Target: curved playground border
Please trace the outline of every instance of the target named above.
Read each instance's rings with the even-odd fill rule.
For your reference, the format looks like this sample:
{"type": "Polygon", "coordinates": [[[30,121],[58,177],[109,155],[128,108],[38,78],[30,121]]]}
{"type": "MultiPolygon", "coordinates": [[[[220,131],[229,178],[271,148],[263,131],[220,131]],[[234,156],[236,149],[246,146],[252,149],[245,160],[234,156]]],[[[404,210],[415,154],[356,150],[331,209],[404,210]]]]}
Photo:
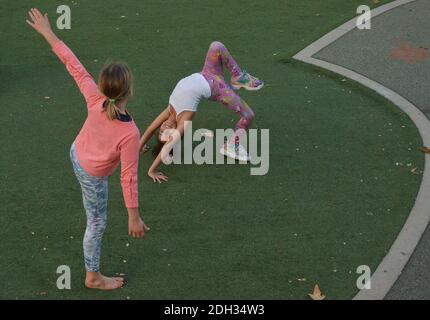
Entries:
{"type": "MultiPolygon", "coordinates": [[[[372,275],[371,280],[371,289],[361,289],[353,300],[381,300],[385,297],[401,274],[410,257],[414,251],[430,220],[430,167],[430,156],[425,154],[425,165],[421,185],[413,207],[402,229],[388,252],[372,275]]],[[[405,98],[381,84],[353,71],[338,65],[311,57],[344,35],[356,28],[356,19],[355,17],[327,34],[298,53],[292,58],[334,72],[357,82],[373,90],[393,103],[409,116],[419,131],[424,145],[430,145],[430,122],[424,114],[413,104],[405,98]]],[[[396,0],[372,10],[370,16],[375,17],[388,11],[417,0],[396,0]]]]}

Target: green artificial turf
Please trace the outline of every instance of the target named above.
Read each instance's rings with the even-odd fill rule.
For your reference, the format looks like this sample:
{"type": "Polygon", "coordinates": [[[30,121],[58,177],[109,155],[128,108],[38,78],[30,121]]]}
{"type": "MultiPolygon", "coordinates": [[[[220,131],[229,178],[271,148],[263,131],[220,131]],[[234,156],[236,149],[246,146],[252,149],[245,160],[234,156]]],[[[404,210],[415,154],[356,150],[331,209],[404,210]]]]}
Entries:
{"type": "MultiPolygon", "coordinates": [[[[417,150],[421,143],[418,132],[408,117],[381,97],[349,81],[291,60],[292,55],[327,32],[354,16],[358,5],[372,1],[358,0],[309,0],[225,1],[221,0],[147,1],[26,1],[0,3],[0,95],[1,99],[0,218],[1,232],[0,251],[1,299],[200,299],[213,298],[305,299],[317,282],[330,299],[350,299],[356,292],[356,267],[365,264],[374,270],[391,245],[412,208],[422,176],[411,174],[411,168],[423,169],[423,157],[417,150]],[[167,103],[170,92],[181,77],[200,70],[209,43],[215,39],[224,42],[242,66],[267,82],[260,92],[240,92],[257,114],[252,128],[270,128],[270,172],[265,176],[250,176],[248,165],[182,165],[161,168],[171,178],[167,184],[153,184],[145,175],[152,158],[148,154],[142,158],[140,170],[141,213],[151,230],[142,242],[127,237],[127,220],[117,173],[110,180],[109,221],[103,244],[102,269],[106,274],[125,273],[128,284],[122,289],[111,293],[83,289],[82,237],[85,223],[79,186],[72,172],[68,151],[85,118],[86,112],[83,99],[64,68],[45,43],[25,23],[27,9],[36,6],[56,18],[56,6],[68,3],[72,10],[72,29],[57,32],[72,49],[95,77],[106,60],[119,59],[128,62],[135,74],[135,96],[128,107],[142,131],[167,103]],[[56,287],[58,265],[69,265],[72,271],[72,290],[59,291],[56,287]]],[[[213,129],[233,126],[237,116],[216,103],[202,102],[193,126],[213,129]]]]}

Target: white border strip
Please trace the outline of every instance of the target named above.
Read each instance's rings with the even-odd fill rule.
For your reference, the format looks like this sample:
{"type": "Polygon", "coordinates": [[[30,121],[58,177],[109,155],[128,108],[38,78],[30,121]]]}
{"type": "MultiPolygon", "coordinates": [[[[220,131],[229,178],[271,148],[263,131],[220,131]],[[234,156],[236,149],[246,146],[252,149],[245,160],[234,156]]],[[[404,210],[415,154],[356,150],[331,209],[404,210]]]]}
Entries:
{"type": "MultiPolygon", "coordinates": [[[[425,155],[425,166],[421,185],[414,205],[404,226],[389,251],[373,274],[371,280],[371,284],[372,288],[368,290],[363,289],[352,299],[357,300],[382,300],[386,295],[395,283],[416,247],[430,220],[430,155],[425,155]]],[[[418,129],[423,141],[423,145],[430,146],[430,122],[424,114],[414,105],[406,99],[395,92],[380,84],[360,74],[340,66],[317,59],[311,57],[318,52],[350,31],[356,28],[356,18],[354,18],[324,36],[304,49],[292,58],[320,67],[339,74],[355,81],[375,91],[392,102],[410,117],[418,129]]],[[[397,7],[417,0],[396,0],[371,11],[372,18],[397,7]]]]}

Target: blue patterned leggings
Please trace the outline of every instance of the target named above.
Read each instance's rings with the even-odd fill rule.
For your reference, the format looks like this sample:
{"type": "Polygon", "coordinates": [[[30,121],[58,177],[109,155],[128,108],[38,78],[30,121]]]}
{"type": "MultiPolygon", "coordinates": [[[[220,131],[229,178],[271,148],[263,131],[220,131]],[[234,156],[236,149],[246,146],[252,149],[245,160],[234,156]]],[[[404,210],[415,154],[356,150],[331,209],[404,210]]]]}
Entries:
{"type": "Polygon", "coordinates": [[[82,192],[83,204],[86,212],[87,222],[83,243],[85,263],[86,270],[92,272],[100,272],[100,263],[101,247],[103,234],[107,224],[108,181],[108,177],[95,177],[86,173],[79,163],[76,154],[75,149],[73,144],[70,151],[70,156],[73,166],[74,172],[81,186],[82,192]]]}

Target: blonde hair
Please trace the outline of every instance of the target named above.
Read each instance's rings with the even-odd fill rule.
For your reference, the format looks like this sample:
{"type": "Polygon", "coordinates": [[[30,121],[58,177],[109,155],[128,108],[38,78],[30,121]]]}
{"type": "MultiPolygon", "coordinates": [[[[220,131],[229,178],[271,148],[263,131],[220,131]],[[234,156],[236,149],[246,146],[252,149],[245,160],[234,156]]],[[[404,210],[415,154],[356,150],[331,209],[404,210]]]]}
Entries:
{"type": "Polygon", "coordinates": [[[107,97],[104,105],[107,116],[110,120],[118,119],[120,115],[120,111],[116,104],[125,100],[131,96],[133,91],[133,76],[127,64],[123,63],[108,63],[101,71],[99,76],[98,85],[100,92],[107,97]]]}

